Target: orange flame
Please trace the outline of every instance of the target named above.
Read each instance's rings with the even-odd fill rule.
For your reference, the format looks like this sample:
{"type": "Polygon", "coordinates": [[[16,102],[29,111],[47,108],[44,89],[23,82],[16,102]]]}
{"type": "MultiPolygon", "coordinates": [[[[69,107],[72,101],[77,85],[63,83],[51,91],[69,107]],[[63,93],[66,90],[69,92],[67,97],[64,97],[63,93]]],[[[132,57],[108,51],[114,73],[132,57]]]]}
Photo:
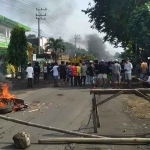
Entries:
{"type": "Polygon", "coordinates": [[[11,99],[15,98],[15,95],[11,94],[10,94],[8,89],[9,87],[7,83],[3,83],[1,86],[1,90],[2,90],[0,94],[0,98],[4,98],[11,99]]]}
{"type": "MultiPolygon", "coordinates": [[[[9,93],[8,87],[9,87],[7,83],[3,83],[2,85],[1,83],[1,88],[0,99],[5,98],[9,100],[13,99],[14,97],[15,99],[15,95],[9,93]]],[[[2,107],[6,105],[3,101],[0,101],[0,107],[2,107]]]]}

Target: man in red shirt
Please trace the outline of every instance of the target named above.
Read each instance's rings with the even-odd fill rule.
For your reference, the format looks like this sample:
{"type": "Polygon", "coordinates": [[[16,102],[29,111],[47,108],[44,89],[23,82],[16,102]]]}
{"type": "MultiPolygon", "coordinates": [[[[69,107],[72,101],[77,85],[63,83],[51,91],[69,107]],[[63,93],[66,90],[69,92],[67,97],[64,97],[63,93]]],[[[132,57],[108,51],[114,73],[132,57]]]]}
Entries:
{"type": "Polygon", "coordinates": [[[75,85],[76,87],[77,83],[77,68],[74,64],[73,62],[72,65],[70,69],[71,69],[71,75],[72,73],[71,80],[71,86],[75,85]],[[74,79],[74,83],[73,81],[74,79]]]}

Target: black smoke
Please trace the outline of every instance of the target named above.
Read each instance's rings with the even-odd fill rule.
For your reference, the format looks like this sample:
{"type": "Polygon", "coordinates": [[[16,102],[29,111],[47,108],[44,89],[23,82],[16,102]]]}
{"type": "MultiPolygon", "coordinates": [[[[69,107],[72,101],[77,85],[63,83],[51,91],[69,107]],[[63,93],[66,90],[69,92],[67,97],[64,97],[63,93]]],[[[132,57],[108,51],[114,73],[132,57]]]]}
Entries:
{"type": "Polygon", "coordinates": [[[46,17],[42,16],[47,20],[42,20],[41,23],[41,30],[47,31],[50,32],[45,34],[51,34],[51,32],[55,32],[56,31],[60,33],[61,31],[62,30],[67,32],[68,28],[66,27],[65,23],[69,16],[72,15],[76,7],[76,4],[74,0],[50,0],[27,0],[23,1],[19,0],[2,0],[1,3],[0,10],[0,14],[10,18],[13,18],[13,20],[20,22],[29,26],[37,29],[37,23],[36,14],[38,13],[36,10],[36,8],[47,8],[47,11],[41,11],[41,15],[42,13],[44,15],[46,12],[46,17]]]}
{"type": "Polygon", "coordinates": [[[86,49],[91,53],[96,56],[99,61],[103,60],[101,59],[109,61],[110,60],[114,59],[113,56],[109,53],[110,52],[106,50],[106,46],[103,42],[103,39],[98,36],[100,35],[96,34],[90,34],[86,35],[83,39],[81,39],[80,43],[86,46],[86,49]]]}

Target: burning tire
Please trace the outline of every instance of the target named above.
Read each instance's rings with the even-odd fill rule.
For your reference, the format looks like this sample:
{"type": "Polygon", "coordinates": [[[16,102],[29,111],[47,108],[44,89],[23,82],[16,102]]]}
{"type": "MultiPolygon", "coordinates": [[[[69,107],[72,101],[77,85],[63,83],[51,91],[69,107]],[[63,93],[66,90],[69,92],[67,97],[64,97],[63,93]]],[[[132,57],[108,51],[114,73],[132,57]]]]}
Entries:
{"type": "Polygon", "coordinates": [[[5,114],[11,112],[12,112],[14,104],[13,101],[7,100],[9,99],[2,98],[1,103],[5,104],[3,105],[5,106],[1,106],[0,109],[0,114],[5,114]]]}

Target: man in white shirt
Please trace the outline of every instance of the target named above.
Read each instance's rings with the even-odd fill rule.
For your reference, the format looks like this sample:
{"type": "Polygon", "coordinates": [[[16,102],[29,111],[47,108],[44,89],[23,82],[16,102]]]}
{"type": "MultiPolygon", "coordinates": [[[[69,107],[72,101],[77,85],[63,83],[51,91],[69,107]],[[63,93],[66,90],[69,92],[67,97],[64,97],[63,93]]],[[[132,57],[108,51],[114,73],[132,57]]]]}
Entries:
{"type": "Polygon", "coordinates": [[[59,72],[58,69],[59,67],[56,62],[55,65],[54,65],[52,70],[53,72],[54,82],[54,86],[57,87],[58,85],[58,80],[59,72]]]}
{"type": "Polygon", "coordinates": [[[129,62],[129,59],[126,59],[126,61],[124,65],[125,75],[125,80],[129,81],[128,82],[129,89],[131,86],[132,72],[133,66],[131,62],[129,62]]]}
{"type": "Polygon", "coordinates": [[[26,69],[27,76],[28,82],[28,87],[30,88],[34,87],[32,85],[33,71],[33,66],[32,68],[31,63],[29,63],[27,68],[26,69]]]}

